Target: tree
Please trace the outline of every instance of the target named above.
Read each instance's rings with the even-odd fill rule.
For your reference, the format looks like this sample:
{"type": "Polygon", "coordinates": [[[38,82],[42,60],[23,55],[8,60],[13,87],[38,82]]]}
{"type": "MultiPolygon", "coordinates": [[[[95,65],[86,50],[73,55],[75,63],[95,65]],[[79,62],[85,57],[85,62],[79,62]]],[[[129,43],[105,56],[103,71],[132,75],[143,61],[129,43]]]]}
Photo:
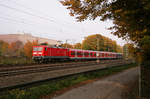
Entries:
{"type": "Polygon", "coordinates": [[[116,52],[121,53],[123,53],[123,49],[122,46],[118,45],[117,44],[116,52]]]}
{"type": "Polygon", "coordinates": [[[34,42],[27,41],[27,42],[24,46],[24,52],[27,57],[31,59],[32,58],[32,54],[33,46],[34,46],[38,45],[38,41],[32,41],[34,42]]]}
{"type": "Polygon", "coordinates": [[[144,58],[142,59],[150,59],[150,54],[149,56],[150,52],[150,36],[143,36],[145,37],[141,40],[140,45],[142,47],[142,51],[144,55],[143,54],[144,58]]]}
{"type": "Polygon", "coordinates": [[[9,52],[9,56],[20,56],[22,52],[23,47],[23,43],[21,41],[18,41],[10,43],[8,48],[9,52]]]}
{"type": "Polygon", "coordinates": [[[120,46],[118,45],[117,45],[116,41],[113,41],[112,39],[112,50],[113,52],[117,52],[117,46],[120,46]]]}
{"type": "Polygon", "coordinates": [[[48,45],[48,42],[43,42],[45,43],[40,43],[40,45],[48,45]]]}
{"type": "Polygon", "coordinates": [[[74,46],[75,49],[82,49],[81,43],[76,43],[74,46]]]}
{"type": "Polygon", "coordinates": [[[65,44],[61,44],[60,46],[66,48],[73,48],[73,45],[72,45],[68,43],[63,43],[65,44]]]}
{"type": "Polygon", "coordinates": [[[117,46],[118,46],[116,42],[117,41],[114,41],[110,39],[99,34],[94,34],[96,35],[91,35],[85,38],[85,40],[83,40],[82,45],[83,49],[90,50],[107,51],[116,52],[117,52],[117,46]]]}
{"type": "Polygon", "coordinates": [[[0,56],[2,56],[2,47],[4,42],[2,41],[0,41],[0,56]]]}
{"type": "Polygon", "coordinates": [[[8,56],[8,45],[10,44],[6,43],[8,42],[0,41],[0,56],[8,56]]]}
{"type": "Polygon", "coordinates": [[[104,49],[104,41],[103,36],[99,34],[94,34],[96,35],[91,35],[87,37],[83,40],[82,45],[83,49],[90,50],[98,50],[101,51],[99,50],[103,51],[104,49]]]}

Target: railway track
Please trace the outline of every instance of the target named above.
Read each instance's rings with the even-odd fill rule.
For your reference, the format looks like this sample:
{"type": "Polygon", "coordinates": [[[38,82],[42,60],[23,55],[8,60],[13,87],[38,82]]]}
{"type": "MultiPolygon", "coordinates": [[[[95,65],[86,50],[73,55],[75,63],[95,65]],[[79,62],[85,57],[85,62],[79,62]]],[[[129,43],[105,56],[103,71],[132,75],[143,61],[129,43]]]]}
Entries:
{"type": "Polygon", "coordinates": [[[18,67],[20,66],[13,67],[15,66],[12,67],[0,68],[0,77],[12,76],[21,75],[33,73],[43,72],[57,70],[72,68],[77,68],[83,66],[90,66],[104,64],[117,64],[115,63],[121,64],[123,60],[102,60],[104,61],[100,61],[100,63],[99,63],[95,61],[78,62],[69,63],[53,64],[45,64],[39,65],[23,66],[18,67]]]}

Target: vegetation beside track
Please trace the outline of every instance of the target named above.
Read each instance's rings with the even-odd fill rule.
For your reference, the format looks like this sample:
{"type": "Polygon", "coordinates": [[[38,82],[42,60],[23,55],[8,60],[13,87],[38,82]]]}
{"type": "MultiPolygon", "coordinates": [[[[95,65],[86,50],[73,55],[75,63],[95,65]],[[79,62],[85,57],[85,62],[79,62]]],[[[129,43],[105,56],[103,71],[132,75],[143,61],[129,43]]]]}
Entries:
{"type": "Polygon", "coordinates": [[[33,64],[34,63],[33,60],[30,59],[25,57],[10,57],[12,58],[8,57],[0,57],[0,66],[11,66],[22,65],[33,64]]]}
{"type": "Polygon", "coordinates": [[[129,64],[131,65],[126,65],[119,67],[114,67],[102,70],[99,70],[91,72],[79,74],[67,77],[64,77],[64,78],[60,80],[56,80],[47,82],[44,82],[44,83],[37,86],[32,87],[24,89],[15,89],[4,92],[1,94],[0,99],[38,99],[42,97],[53,93],[57,91],[65,88],[68,87],[75,85],[87,80],[92,80],[102,77],[107,76],[112,74],[117,73],[129,68],[137,66],[136,64],[129,64]]]}

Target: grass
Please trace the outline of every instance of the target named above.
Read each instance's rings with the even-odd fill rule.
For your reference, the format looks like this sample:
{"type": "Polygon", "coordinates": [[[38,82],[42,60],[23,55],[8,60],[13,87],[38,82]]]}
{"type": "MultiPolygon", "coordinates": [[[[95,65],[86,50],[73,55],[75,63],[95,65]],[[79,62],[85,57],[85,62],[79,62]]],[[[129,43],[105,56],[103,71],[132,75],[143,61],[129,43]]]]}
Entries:
{"type": "Polygon", "coordinates": [[[10,66],[15,65],[19,65],[30,64],[34,62],[30,59],[28,59],[24,57],[0,57],[0,65],[3,66],[7,66],[5,65],[9,66],[10,64],[10,66]]]}
{"type": "Polygon", "coordinates": [[[3,95],[0,96],[0,99],[39,99],[44,96],[51,94],[57,91],[74,85],[79,84],[79,83],[84,81],[98,78],[110,75],[116,73],[120,72],[126,69],[137,66],[136,64],[129,64],[131,65],[127,65],[120,67],[115,67],[103,70],[99,70],[91,72],[85,73],[80,74],[68,77],[66,77],[63,79],[55,81],[47,82],[41,85],[29,88],[22,90],[24,89],[15,89],[4,92],[3,95]]]}

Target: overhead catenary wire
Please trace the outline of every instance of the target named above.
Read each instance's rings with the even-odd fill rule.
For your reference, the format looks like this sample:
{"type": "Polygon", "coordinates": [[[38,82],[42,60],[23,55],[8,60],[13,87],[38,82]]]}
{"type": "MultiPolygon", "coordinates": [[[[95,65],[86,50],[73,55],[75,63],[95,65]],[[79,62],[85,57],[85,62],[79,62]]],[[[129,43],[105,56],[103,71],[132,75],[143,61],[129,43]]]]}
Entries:
{"type": "MultiPolygon", "coordinates": [[[[32,20],[28,20],[24,18],[20,17],[15,17],[17,16],[14,17],[10,15],[2,13],[0,13],[6,17],[3,18],[7,18],[18,21],[18,22],[22,21],[20,22],[28,23],[33,25],[34,23],[34,25],[37,24],[41,25],[42,24],[38,24],[41,22],[37,21],[36,22],[32,20]]],[[[2,16],[1,15],[1,17],[2,17],[2,16]]]]}
{"type": "MultiPolygon", "coordinates": [[[[41,16],[33,14],[34,13],[29,12],[19,9],[5,5],[6,4],[0,4],[0,6],[13,10],[19,12],[32,16],[37,17],[41,19],[45,20],[49,22],[54,23],[62,27],[66,28],[68,27],[64,27],[63,23],[62,26],[59,22],[59,24],[55,22],[55,21],[41,16]]],[[[69,27],[68,29],[70,29],[69,27]]]]}
{"type": "MultiPolygon", "coordinates": [[[[61,20],[59,19],[55,19],[55,18],[50,16],[40,11],[38,11],[30,7],[26,7],[25,5],[15,2],[17,1],[11,0],[7,0],[10,1],[19,6],[29,10],[29,11],[33,12],[37,12],[42,13],[41,16],[42,17],[46,19],[48,19],[54,21],[57,25],[60,25],[61,24],[63,26],[67,24],[67,25],[70,24],[68,25],[73,25],[73,24],[67,21],[62,20],[63,23],[60,23],[59,21],[59,24],[56,23],[57,21],[55,20],[61,20]],[[42,15],[44,14],[44,16],[42,15]]],[[[81,27],[77,27],[78,28],[81,28],[82,31],[82,28],[81,27]]],[[[72,27],[74,29],[73,27],[76,27],[75,25],[72,27]]],[[[70,26],[69,27],[70,29],[70,26]]]]}
{"type": "Polygon", "coordinates": [[[14,10],[18,12],[19,12],[32,16],[37,17],[41,19],[49,21],[55,23],[54,20],[49,19],[38,15],[32,14],[34,13],[29,12],[19,9],[5,5],[6,4],[0,4],[0,6],[13,10],[14,10]]]}
{"type": "MultiPolygon", "coordinates": [[[[37,10],[30,7],[28,7],[15,1],[16,0],[7,0],[10,1],[19,6],[29,10],[33,12],[36,12],[34,11],[41,13],[43,13],[41,14],[45,16],[44,17],[48,18],[52,18],[52,20],[57,20],[55,18],[44,13],[40,11],[37,11],[37,10]]],[[[63,20],[64,23],[66,24],[72,24],[70,22],[66,21],[63,20]],[[67,23],[65,23],[65,22],[66,22],[67,23]]]]}
{"type": "MultiPolygon", "coordinates": [[[[2,20],[9,21],[10,22],[11,20],[11,23],[17,23],[22,24],[29,25],[33,27],[37,27],[35,26],[42,27],[37,25],[37,24],[28,23],[23,21],[17,20],[10,18],[0,16],[1,21],[2,20]]],[[[62,31],[61,31],[62,33],[64,32],[62,31]]]]}
{"type": "MultiPolygon", "coordinates": [[[[9,23],[10,25],[10,23],[13,24],[17,24],[15,23],[19,24],[23,24],[28,25],[30,24],[22,22],[17,22],[19,21],[7,18],[1,17],[0,18],[1,21],[5,21],[5,23],[9,23]],[[6,21],[7,21],[8,22],[6,22],[6,21]]],[[[31,24],[30,25],[31,26],[35,27],[35,25],[31,24]]],[[[38,34],[41,36],[41,33],[35,33],[38,34]]],[[[0,33],[2,33],[1,31],[0,33]]],[[[40,27],[40,26],[39,25],[39,27],[40,27]]],[[[23,31],[24,31],[24,30],[23,29],[23,31]]],[[[54,35],[54,34],[53,33],[53,35],[54,35]]]]}
{"type": "MultiPolygon", "coordinates": [[[[30,7],[26,7],[25,5],[15,2],[17,1],[11,0],[7,0],[11,2],[12,2],[17,5],[26,9],[30,10],[31,12],[35,12],[35,11],[40,13],[41,15],[41,13],[44,14],[43,12],[39,11],[36,10],[30,7]]],[[[49,18],[53,18],[50,20],[54,20],[54,18],[52,17],[46,17],[49,16],[45,14],[44,17],[49,18]]]]}
{"type": "MultiPolygon", "coordinates": [[[[42,27],[36,24],[30,23],[28,23],[23,21],[17,20],[10,18],[0,16],[0,20],[9,22],[9,23],[13,23],[17,24],[15,23],[20,24],[24,24],[28,26],[29,25],[35,28],[36,27],[38,26],[39,28],[42,27]]],[[[5,23],[6,23],[7,22],[5,22],[5,23]]]]}
{"type": "MultiPolygon", "coordinates": [[[[51,19],[47,17],[44,17],[40,15],[38,15],[34,13],[33,12],[36,12],[34,11],[32,12],[32,11],[31,11],[32,9],[30,10],[30,8],[29,7],[27,9],[29,9],[30,10],[30,12],[29,11],[25,11],[14,7],[11,7],[5,4],[0,4],[1,7],[4,7],[21,13],[23,13],[27,15],[28,15],[42,19],[42,20],[46,20],[47,22],[46,23],[49,23],[50,22],[50,23],[54,23],[62,27],[60,27],[60,30],[61,30],[61,28],[63,28],[63,27],[66,28],[65,30],[67,30],[68,31],[67,28],[68,28],[69,30],[72,30],[70,28],[66,27],[64,24],[61,23],[56,23],[56,21],[54,19],[51,19]]],[[[19,22],[17,21],[16,23],[18,22],[18,23],[26,24],[26,20],[23,19],[23,21],[22,20],[19,21],[19,22]],[[21,21],[21,22],[20,21],[21,21]]],[[[9,19],[4,19],[8,21],[9,19]]],[[[69,33],[70,34],[71,31],[67,33],[68,34],[69,33]]],[[[64,33],[64,31],[60,31],[64,33]]],[[[78,29],[75,29],[75,30],[78,30],[78,29]]],[[[18,2],[17,5],[18,5],[18,2]]],[[[12,20],[9,20],[12,21],[12,20]]],[[[25,6],[24,7],[25,8],[25,6]]],[[[14,2],[14,1],[13,2],[14,2]]],[[[21,6],[21,5],[20,5],[21,6]]],[[[17,18],[18,19],[18,18],[17,18]]],[[[14,20],[13,21],[14,21],[14,20]]],[[[30,23],[30,22],[29,22],[30,23]]],[[[63,22],[64,23],[64,22],[63,22]]],[[[67,24],[68,24],[68,23],[67,24]]],[[[31,25],[31,24],[30,24],[31,25]]],[[[57,27],[58,28],[58,27],[57,27]]],[[[80,27],[81,28],[81,27],[80,27]]],[[[83,31],[83,30],[82,30],[83,31]]],[[[66,34],[66,33],[65,34],[66,34]]]]}
{"type": "Polygon", "coordinates": [[[12,21],[16,23],[20,23],[29,25],[33,25],[34,24],[30,24],[23,21],[20,21],[13,19],[5,17],[1,17],[0,15],[0,19],[7,20],[8,21],[12,21]]]}

